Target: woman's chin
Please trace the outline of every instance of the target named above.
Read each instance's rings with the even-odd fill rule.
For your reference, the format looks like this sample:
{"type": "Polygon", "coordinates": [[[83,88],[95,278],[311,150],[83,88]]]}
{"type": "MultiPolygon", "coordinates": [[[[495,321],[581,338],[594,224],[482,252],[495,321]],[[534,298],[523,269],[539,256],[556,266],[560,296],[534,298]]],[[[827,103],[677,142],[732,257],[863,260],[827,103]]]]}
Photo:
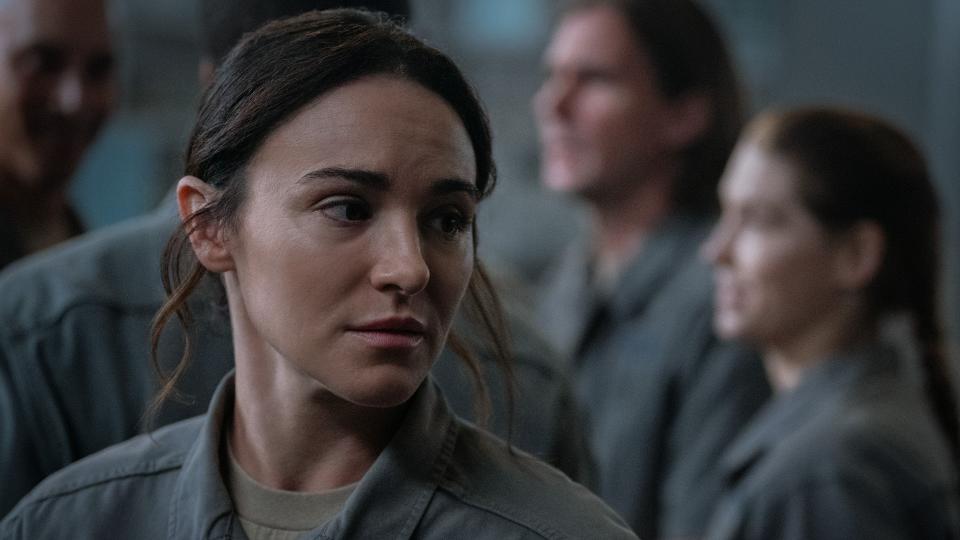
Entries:
{"type": "Polygon", "coordinates": [[[341,397],[359,406],[375,408],[389,408],[401,405],[410,399],[424,381],[426,373],[422,375],[406,372],[408,373],[370,373],[364,374],[357,380],[354,388],[349,389],[349,394],[341,397]]]}
{"type": "Polygon", "coordinates": [[[717,312],[714,317],[714,330],[718,337],[727,340],[738,340],[745,337],[745,328],[741,317],[734,313],[722,312],[717,312]]]}

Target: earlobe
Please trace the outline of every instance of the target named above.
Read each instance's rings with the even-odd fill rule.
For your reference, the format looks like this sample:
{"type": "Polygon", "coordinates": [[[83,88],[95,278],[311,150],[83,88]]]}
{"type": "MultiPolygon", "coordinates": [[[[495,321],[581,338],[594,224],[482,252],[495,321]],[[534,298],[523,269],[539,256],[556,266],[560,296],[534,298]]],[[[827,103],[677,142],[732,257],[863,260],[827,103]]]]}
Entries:
{"type": "Polygon", "coordinates": [[[664,127],[665,133],[674,148],[681,149],[691,144],[704,134],[712,122],[713,114],[713,106],[711,98],[700,92],[693,92],[674,99],[671,106],[670,119],[664,127]]]}
{"type": "Polygon", "coordinates": [[[844,233],[843,243],[838,259],[838,276],[840,284],[845,290],[861,290],[870,285],[880,271],[886,251],[886,243],[885,236],[881,228],[877,223],[870,221],[863,221],[854,225],[848,232],[844,233]]]}
{"type": "Polygon", "coordinates": [[[213,61],[209,58],[205,56],[200,59],[198,65],[197,74],[199,83],[201,89],[206,89],[212,84],[214,77],[215,69],[213,61]]]}
{"type": "Polygon", "coordinates": [[[177,199],[179,212],[181,219],[185,224],[190,242],[199,262],[210,271],[220,273],[233,269],[233,261],[226,241],[226,237],[220,224],[212,220],[204,219],[195,219],[194,215],[217,200],[219,191],[200,179],[192,176],[185,176],[177,183],[177,199]]]}

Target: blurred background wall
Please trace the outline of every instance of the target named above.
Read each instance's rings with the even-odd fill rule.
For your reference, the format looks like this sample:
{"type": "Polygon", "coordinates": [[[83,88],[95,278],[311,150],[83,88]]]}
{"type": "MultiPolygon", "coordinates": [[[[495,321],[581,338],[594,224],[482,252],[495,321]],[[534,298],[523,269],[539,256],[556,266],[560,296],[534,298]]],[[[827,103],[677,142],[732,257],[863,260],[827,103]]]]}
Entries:
{"type": "MultiPolygon", "coordinates": [[[[889,118],[905,128],[926,150],[947,210],[948,308],[956,337],[960,328],[960,292],[960,250],[956,249],[960,233],[960,2],[953,0],[702,0],[719,20],[744,77],[746,95],[753,110],[768,106],[821,102],[855,106],[889,118]]],[[[569,201],[540,192],[537,179],[537,143],[529,102],[541,78],[540,57],[551,27],[552,0],[414,0],[414,27],[419,35],[450,53],[465,69],[487,106],[494,126],[501,185],[481,216],[481,249],[486,256],[513,266],[522,275],[533,279],[583,222],[579,209],[569,201]]],[[[197,103],[195,7],[192,0],[112,0],[120,65],[122,105],[76,178],[74,195],[81,213],[92,229],[145,212],[159,201],[179,176],[186,137],[197,103]]]]}

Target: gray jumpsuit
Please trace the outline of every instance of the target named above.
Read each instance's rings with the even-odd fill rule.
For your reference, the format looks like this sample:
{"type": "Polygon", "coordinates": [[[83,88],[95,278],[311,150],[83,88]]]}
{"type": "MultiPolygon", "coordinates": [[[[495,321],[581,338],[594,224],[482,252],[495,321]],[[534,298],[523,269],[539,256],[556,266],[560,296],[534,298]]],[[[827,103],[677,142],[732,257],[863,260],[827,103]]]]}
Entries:
{"type": "Polygon", "coordinates": [[[958,515],[956,469],[922,392],[891,349],[875,345],[829,359],[811,370],[794,389],[769,404],[729,450],[722,462],[727,485],[724,496],[710,528],[709,540],[814,539],[928,540],[960,538],[958,515]]]}
{"type": "Polygon", "coordinates": [[[539,315],[548,337],[571,359],[575,391],[586,424],[591,453],[596,460],[598,494],[630,523],[642,538],[696,537],[702,534],[719,495],[721,484],[716,464],[725,447],[769,396],[769,388],[759,358],[733,345],[721,343],[712,331],[712,277],[709,267],[698,259],[698,249],[711,224],[705,219],[680,215],[669,218],[647,240],[640,254],[626,268],[609,298],[603,298],[590,283],[590,249],[585,240],[571,246],[543,291],[539,315]]]}
{"type": "MultiPolygon", "coordinates": [[[[415,394],[395,435],[362,479],[337,516],[304,536],[313,539],[535,539],[636,539],[623,522],[592,493],[549,466],[519,451],[512,455],[501,440],[456,418],[430,379],[415,394]]],[[[227,376],[214,397],[208,414],[165,427],[150,436],[145,434],[76,463],[46,479],[0,523],[0,537],[11,540],[131,538],[142,539],[246,539],[220,471],[225,423],[233,404],[233,376],[227,376]]]]}

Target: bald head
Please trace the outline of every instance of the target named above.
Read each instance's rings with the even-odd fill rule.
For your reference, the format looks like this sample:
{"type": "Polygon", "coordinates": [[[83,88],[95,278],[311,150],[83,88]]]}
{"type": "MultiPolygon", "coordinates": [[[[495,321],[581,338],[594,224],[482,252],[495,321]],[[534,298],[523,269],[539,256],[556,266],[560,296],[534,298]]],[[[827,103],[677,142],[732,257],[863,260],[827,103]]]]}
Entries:
{"type": "Polygon", "coordinates": [[[34,189],[63,189],[112,108],[114,97],[113,64],[106,10],[102,0],[0,0],[0,137],[0,182],[19,182],[34,189]]]}

